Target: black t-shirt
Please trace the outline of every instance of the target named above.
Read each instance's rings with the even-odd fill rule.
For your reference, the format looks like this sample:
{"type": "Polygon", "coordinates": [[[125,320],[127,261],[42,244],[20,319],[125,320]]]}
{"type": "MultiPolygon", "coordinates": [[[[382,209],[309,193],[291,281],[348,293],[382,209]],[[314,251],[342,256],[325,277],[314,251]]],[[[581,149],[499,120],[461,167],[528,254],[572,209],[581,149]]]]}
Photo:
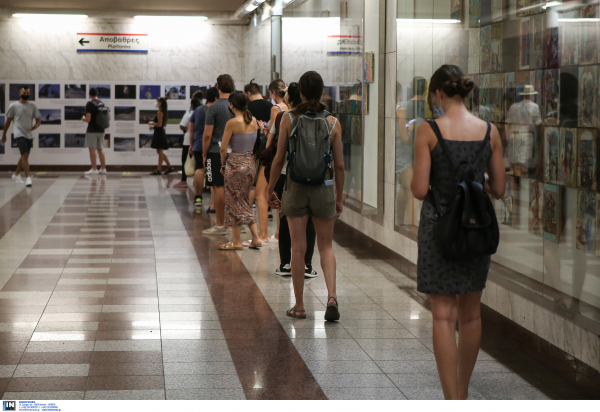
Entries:
{"type": "Polygon", "coordinates": [[[257,120],[265,122],[269,122],[271,114],[272,103],[266,100],[262,99],[259,99],[249,102],[248,107],[249,110],[252,114],[257,120]]]}
{"type": "MultiPolygon", "coordinates": [[[[91,120],[88,124],[87,128],[86,133],[104,133],[105,130],[98,126],[96,122],[96,118],[98,114],[98,109],[96,105],[90,100],[86,105],[86,116],[89,112],[91,115],[91,120]]],[[[102,102],[99,100],[98,98],[98,102],[102,102]]]]}

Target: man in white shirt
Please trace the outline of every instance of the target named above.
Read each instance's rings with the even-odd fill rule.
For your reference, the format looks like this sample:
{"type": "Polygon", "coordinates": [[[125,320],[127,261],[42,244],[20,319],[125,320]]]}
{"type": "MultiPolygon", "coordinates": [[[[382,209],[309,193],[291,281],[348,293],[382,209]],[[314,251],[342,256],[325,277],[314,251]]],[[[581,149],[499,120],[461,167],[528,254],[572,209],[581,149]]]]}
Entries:
{"type": "Polygon", "coordinates": [[[187,176],[185,170],[185,164],[188,158],[190,145],[190,134],[189,132],[190,116],[199,105],[202,98],[202,92],[198,92],[201,100],[196,99],[196,93],[192,99],[190,108],[185,113],[180,123],[180,128],[184,133],[184,140],[183,144],[181,161],[182,161],[181,181],[173,185],[173,187],[178,188],[187,188],[187,176]]]}
{"type": "Polygon", "coordinates": [[[26,177],[26,186],[31,187],[32,183],[28,158],[32,147],[34,137],[32,132],[40,126],[41,122],[41,114],[35,104],[28,102],[31,92],[27,86],[23,86],[20,90],[20,100],[11,104],[7,112],[2,138],[3,143],[7,141],[7,132],[12,122],[14,122],[13,133],[21,155],[15,172],[12,177],[17,183],[23,183],[20,173],[22,169],[26,177]],[[33,124],[35,118],[35,125],[33,124]]]}

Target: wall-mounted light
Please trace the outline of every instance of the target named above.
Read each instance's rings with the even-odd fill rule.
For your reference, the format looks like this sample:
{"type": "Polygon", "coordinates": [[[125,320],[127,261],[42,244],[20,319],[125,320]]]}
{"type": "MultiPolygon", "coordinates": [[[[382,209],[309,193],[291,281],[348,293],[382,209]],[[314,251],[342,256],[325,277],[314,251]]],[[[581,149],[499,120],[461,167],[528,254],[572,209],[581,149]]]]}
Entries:
{"type": "Polygon", "coordinates": [[[460,20],[454,19],[406,19],[400,18],[402,19],[397,19],[395,20],[399,23],[418,23],[439,24],[457,24],[461,22],[460,20]]]}
{"type": "Polygon", "coordinates": [[[205,16],[164,16],[142,15],[137,15],[133,17],[135,20],[146,21],[171,21],[169,20],[176,21],[205,21],[209,18],[205,16]]]}
{"type": "Polygon", "coordinates": [[[251,12],[255,10],[258,6],[252,3],[251,3],[247,5],[245,9],[247,12],[251,12]]]}
{"type": "Polygon", "coordinates": [[[70,19],[75,20],[88,18],[88,15],[65,14],[40,14],[20,13],[12,14],[12,17],[21,18],[38,19],[42,19],[46,20],[49,18],[70,19]]]}

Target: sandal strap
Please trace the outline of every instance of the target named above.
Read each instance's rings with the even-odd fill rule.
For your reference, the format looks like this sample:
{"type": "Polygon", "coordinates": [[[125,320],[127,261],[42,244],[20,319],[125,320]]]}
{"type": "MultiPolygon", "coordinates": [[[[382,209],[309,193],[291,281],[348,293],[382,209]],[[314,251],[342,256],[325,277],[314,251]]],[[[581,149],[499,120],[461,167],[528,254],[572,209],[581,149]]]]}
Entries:
{"type": "Polygon", "coordinates": [[[328,303],[329,305],[329,300],[332,299],[334,300],[336,305],[338,305],[338,302],[336,298],[332,296],[331,295],[328,299],[328,303]]]}

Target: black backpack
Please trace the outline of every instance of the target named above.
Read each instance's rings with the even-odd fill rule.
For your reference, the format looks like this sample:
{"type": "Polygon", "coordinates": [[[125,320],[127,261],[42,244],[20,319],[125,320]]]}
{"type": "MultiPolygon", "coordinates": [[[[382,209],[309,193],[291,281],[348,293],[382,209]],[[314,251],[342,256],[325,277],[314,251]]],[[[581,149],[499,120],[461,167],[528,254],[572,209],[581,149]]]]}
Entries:
{"type": "MultiPolygon", "coordinates": [[[[470,258],[488,256],[496,253],[499,242],[499,228],[494,208],[489,196],[485,191],[482,183],[475,181],[473,164],[463,161],[459,166],[450,152],[435,121],[428,121],[434,132],[442,149],[458,173],[460,181],[446,213],[442,213],[435,195],[435,187],[430,187],[435,205],[438,219],[433,228],[434,237],[443,257],[447,260],[455,261],[470,258]]],[[[477,163],[485,148],[489,144],[491,125],[487,123],[487,132],[484,140],[473,163],[477,163]]]]}
{"type": "Polygon", "coordinates": [[[95,122],[97,126],[105,130],[110,127],[110,120],[109,109],[105,106],[103,102],[98,100],[92,100],[91,102],[95,105],[98,111],[97,113],[95,122]]]}

